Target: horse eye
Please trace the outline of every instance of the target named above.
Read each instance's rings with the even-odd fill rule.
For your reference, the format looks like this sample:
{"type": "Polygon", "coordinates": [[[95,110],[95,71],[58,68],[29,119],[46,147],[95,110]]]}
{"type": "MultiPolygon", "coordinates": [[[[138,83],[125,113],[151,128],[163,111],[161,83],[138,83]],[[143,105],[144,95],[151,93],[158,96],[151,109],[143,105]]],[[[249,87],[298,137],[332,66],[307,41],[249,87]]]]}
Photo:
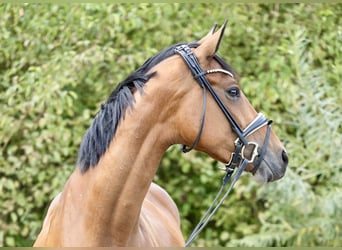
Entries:
{"type": "Polygon", "coordinates": [[[236,98],[240,97],[240,92],[239,88],[235,87],[234,87],[230,89],[229,89],[226,91],[227,95],[231,98],[236,98]]]}

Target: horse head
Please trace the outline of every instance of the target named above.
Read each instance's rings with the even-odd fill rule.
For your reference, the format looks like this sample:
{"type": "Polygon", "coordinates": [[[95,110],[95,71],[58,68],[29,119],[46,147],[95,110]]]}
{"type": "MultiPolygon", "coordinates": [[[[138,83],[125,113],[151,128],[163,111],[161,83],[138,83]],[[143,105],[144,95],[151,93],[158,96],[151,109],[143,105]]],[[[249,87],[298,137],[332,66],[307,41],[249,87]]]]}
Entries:
{"type": "MultiPolygon", "coordinates": [[[[157,65],[168,72],[164,77],[170,86],[176,90],[172,102],[173,110],[177,110],[172,124],[182,140],[177,142],[191,147],[208,154],[215,159],[227,164],[234,160],[241,163],[242,159],[247,159],[246,171],[252,172],[258,181],[262,182],[275,181],[284,175],[288,162],[288,158],[285,148],[270,127],[271,121],[267,120],[264,115],[257,113],[244,94],[239,83],[239,78],[230,65],[228,64],[216,54],[223,36],[226,24],[225,24],[215,33],[215,27],[203,38],[196,43],[181,45],[175,48],[175,53],[180,55],[171,57],[157,65]]],[[[157,68],[157,72],[163,72],[157,68]]],[[[162,74],[158,77],[163,78],[162,74]]]]}

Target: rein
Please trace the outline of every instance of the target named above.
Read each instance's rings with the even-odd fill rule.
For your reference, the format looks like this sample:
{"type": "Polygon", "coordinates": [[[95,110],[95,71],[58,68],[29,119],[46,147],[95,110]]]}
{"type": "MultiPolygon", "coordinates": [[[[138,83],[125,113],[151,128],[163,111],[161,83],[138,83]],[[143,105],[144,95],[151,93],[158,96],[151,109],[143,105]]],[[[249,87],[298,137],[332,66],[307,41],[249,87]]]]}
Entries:
{"type": "Polygon", "coordinates": [[[203,71],[195,55],[189,46],[184,44],[176,47],[174,51],[175,53],[180,55],[183,59],[185,61],[197,82],[203,90],[203,98],[202,113],[200,123],[199,131],[193,144],[189,147],[183,145],[183,152],[186,153],[196,147],[200,139],[204,125],[206,110],[206,92],[208,90],[229,122],[233,131],[238,136],[234,143],[235,147],[235,151],[231,155],[230,161],[222,168],[226,173],[222,181],[222,183],[217,195],[207,211],[204,215],[191,234],[185,246],[189,246],[192,242],[204,228],[223,203],[231,191],[248,164],[255,165],[251,173],[255,174],[259,167],[267,151],[267,148],[270,135],[272,121],[267,119],[262,113],[259,113],[255,119],[244,129],[241,128],[227,109],[208,81],[205,75],[213,73],[222,73],[234,78],[234,75],[229,71],[222,69],[212,69],[205,71],[203,71]],[[259,143],[247,141],[247,137],[259,129],[267,125],[267,130],[261,150],[258,144],[259,143]],[[252,151],[251,155],[249,158],[245,155],[245,151],[248,146],[252,151]],[[230,185],[224,194],[223,193],[225,186],[230,180],[230,185]],[[237,172],[233,175],[235,168],[238,168],[237,172]]]}

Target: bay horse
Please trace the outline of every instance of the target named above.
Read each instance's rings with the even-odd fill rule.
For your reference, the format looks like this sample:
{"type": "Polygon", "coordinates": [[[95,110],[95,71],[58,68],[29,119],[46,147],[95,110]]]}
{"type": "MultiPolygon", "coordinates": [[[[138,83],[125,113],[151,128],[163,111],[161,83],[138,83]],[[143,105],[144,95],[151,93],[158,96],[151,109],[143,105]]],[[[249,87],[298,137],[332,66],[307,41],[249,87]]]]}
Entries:
{"type": "Polygon", "coordinates": [[[147,60],[144,64],[117,86],[96,115],[85,135],[80,146],[77,165],[61,192],[55,197],[49,208],[41,230],[33,246],[135,246],[139,247],[158,246],[184,246],[185,242],[180,227],[180,216],[175,204],[166,191],[152,181],[164,153],[173,144],[183,144],[186,152],[193,148],[203,152],[223,163],[245,161],[245,171],[250,172],[260,181],[266,182],[278,180],[284,175],[288,161],[286,152],[281,142],[270,128],[270,124],[263,115],[258,114],[241,91],[238,76],[224,60],[216,55],[226,27],[226,23],[216,32],[216,24],[207,35],[197,42],[177,44],[168,48],[147,60]]]}

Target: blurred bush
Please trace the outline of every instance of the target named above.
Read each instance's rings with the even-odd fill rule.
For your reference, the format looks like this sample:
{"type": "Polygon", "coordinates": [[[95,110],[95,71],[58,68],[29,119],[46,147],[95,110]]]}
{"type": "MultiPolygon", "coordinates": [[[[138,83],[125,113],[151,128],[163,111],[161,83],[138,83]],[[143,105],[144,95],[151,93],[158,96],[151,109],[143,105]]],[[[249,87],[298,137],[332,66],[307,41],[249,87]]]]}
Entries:
{"type": "MultiPolygon", "coordinates": [[[[275,121],[274,128],[286,144],[291,159],[288,173],[281,181],[262,186],[253,182],[248,174],[244,175],[229,198],[194,245],[203,246],[341,246],[342,212],[341,194],[342,154],[340,147],[342,140],[342,80],[342,27],[341,22],[342,6],[338,4],[142,4],[80,4],[64,5],[44,4],[0,5],[0,246],[30,246],[39,232],[48,204],[61,189],[75,166],[78,147],[84,133],[101,104],[118,83],[151,56],[169,45],[182,41],[194,41],[204,36],[215,22],[222,23],[226,17],[230,20],[219,54],[242,75],[241,85],[253,105],[275,121]]],[[[217,163],[203,154],[193,152],[181,156],[177,145],[167,151],[154,180],[164,187],[175,200],[181,213],[184,236],[188,235],[213,198],[223,176],[217,168],[217,163]]]]}

